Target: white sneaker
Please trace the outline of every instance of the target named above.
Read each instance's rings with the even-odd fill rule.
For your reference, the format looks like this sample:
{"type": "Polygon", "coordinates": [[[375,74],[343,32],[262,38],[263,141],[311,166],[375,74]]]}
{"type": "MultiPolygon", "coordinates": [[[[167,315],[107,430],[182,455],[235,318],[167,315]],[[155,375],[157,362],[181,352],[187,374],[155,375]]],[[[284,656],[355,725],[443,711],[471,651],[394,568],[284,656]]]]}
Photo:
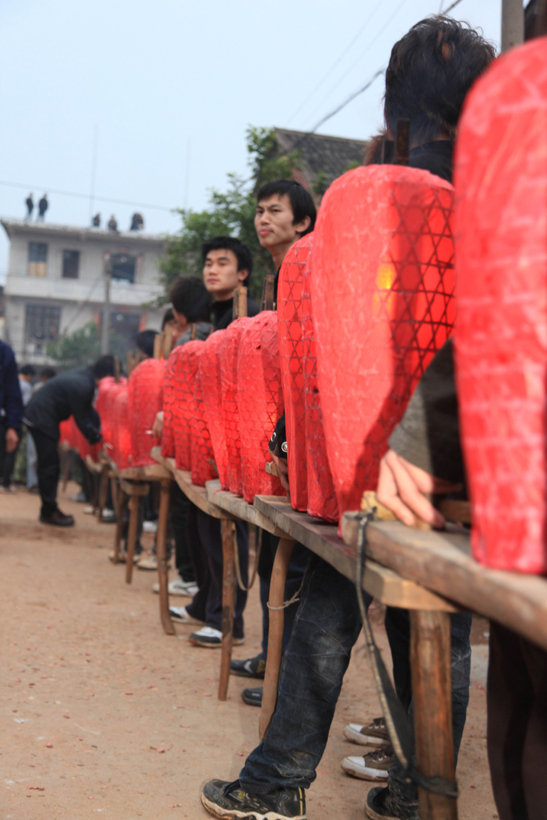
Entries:
{"type": "Polygon", "coordinates": [[[157,532],[157,521],[144,521],[143,524],[143,532],[149,532],[153,533],[157,532]]]}
{"type": "MultiPolygon", "coordinates": [[[[207,626],[203,626],[199,631],[190,634],[189,639],[192,644],[208,648],[220,648],[222,645],[222,632],[218,629],[207,626]]],[[[244,643],[244,638],[240,638],[232,637],[232,645],[240,645],[244,643]]]]}
{"type": "Polygon", "coordinates": [[[202,624],[203,622],[196,619],[191,616],[187,611],[186,607],[169,607],[169,613],[172,619],[175,623],[190,624],[202,624]]]}
{"type": "Polygon", "coordinates": [[[370,723],[365,725],[352,723],[346,725],[344,732],[345,738],[360,745],[371,745],[376,746],[383,745],[389,741],[389,737],[384,718],[381,717],[373,719],[370,723]]]}
{"type": "MultiPolygon", "coordinates": [[[[179,576],[168,583],[168,591],[169,595],[188,597],[193,598],[200,589],[194,581],[186,582],[179,576]]],[[[156,582],[153,586],[153,590],[155,593],[159,593],[159,582],[156,582]]]]}
{"type": "Polygon", "coordinates": [[[341,765],[343,770],[348,774],[361,779],[372,780],[387,780],[389,767],[395,762],[395,758],[391,744],[387,744],[362,756],[351,756],[344,758],[341,765]]]}

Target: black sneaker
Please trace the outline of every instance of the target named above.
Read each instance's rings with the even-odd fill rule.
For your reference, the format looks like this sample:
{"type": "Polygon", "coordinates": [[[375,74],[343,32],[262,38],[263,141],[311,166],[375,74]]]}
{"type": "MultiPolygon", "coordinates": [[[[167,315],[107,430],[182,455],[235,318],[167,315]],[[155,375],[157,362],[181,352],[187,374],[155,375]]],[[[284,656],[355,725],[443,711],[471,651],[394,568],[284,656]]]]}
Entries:
{"type": "Polygon", "coordinates": [[[232,660],[230,666],[230,670],[233,674],[245,677],[264,679],[266,662],[262,655],[260,655],[253,658],[242,660],[232,660]]]}
{"type": "Polygon", "coordinates": [[[262,705],[262,701],[263,687],[250,687],[242,690],[241,695],[243,701],[248,705],[259,707],[262,705]]]}
{"type": "Polygon", "coordinates": [[[63,527],[67,527],[74,526],[74,520],[73,516],[64,514],[58,509],[47,515],[40,513],[40,522],[46,524],[63,527]]]}
{"type": "Polygon", "coordinates": [[[365,816],[371,820],[419,820],[418,807],[418,802],[401,800],[397,799],[389,787],[374,787],[368,792],[365,805],[365,816]]]}
{"type": "Polygon", "coordinates": [[[306,820],[305,797],[303,788],[284,789],[265,794],[253,794],[245,791],[241,786],[238,780],[231,782],[219,780],[210,780],[203,788],[201,795],[201,803],[209,813],[218,818],[238,818],[238,820],[306,820]]]}

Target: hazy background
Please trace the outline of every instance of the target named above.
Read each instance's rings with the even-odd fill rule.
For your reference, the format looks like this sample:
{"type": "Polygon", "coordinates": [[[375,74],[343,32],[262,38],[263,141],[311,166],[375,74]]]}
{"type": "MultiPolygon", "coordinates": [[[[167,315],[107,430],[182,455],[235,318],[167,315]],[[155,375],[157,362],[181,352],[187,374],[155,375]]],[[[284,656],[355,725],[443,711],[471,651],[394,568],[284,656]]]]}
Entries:
{"type": "MultiPolygon", "coordinates": [[[[88,226],[93,212],[101,211],[104,225],[113,212],[122,231],[128,228],[131,214],[137,209],[144,215],[146,232],[176,232],[181,218],[169,212],[175,207],[205,208],[210,188],[224,189],[228,171],[246,176],[245,130],[248,125],[310,130],[387,64],[391,47],[416,21],[450,7],[452,0],[277,0],[264,3],[248,0],[196,2],[185,0],[95,0],[89,4],[73,0],[0,0],[1,45],[0,52],[2,126],[0,130],[0,216],[24,218],[24,199],[32,190],[36,202],[47,191],[51,205],[45,219],[51,223],[88,226]]],[[[318,129],[319,133],[365,139],[382,125],[382,77],[369,88],[318,129]]],[[[451,14],[476,26],[499,48],[501,0],[461,0],[451,14]]],[[[6,277],[8,242],[0,228],[0,285],[6,277]]]]}

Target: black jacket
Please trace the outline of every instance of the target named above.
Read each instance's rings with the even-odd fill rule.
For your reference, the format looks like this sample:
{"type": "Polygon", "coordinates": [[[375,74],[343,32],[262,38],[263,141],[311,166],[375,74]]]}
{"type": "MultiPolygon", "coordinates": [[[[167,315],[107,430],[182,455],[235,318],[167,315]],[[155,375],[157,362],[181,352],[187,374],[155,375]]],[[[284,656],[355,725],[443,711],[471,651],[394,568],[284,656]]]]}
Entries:
{"type": "MultiPolygon", "coordinates": [[[[214,302],[212,306],[212,315],[214,330],[225,329],[233,320],[233,298],[226,300],[214,302]]],[[[250,318],[256,315],[261,311],[258,305],[251,299],[247,297],[247,314],[250,318]]]]}
{"type": "Polygon", "coordinates": [[[25,409],[25,423],[56,439],[59,439],[59,423],[73,415],[79,429],[89,442],[93,444],[100,440],[100,419],[92,405],[95,392],[95,376],[90,368],[72,370],[56,376],[48,381],[33,395],[25,409]]]}

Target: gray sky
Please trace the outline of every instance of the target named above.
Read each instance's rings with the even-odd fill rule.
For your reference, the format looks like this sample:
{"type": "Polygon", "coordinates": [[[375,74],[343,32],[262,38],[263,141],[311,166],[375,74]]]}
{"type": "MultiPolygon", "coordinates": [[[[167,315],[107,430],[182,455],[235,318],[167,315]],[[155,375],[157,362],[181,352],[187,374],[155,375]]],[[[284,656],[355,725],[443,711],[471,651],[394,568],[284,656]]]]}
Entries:
{"type": "MultiPolygon", "coordinates": [[[[89,225],[91,212],[101,211],[104,221],[114,212],[122,229],[128,228],[131,212],[142,211],[147,232],[176,232],[181,220],[169,212],[174,207],[204,208],[211,188],[224,189],[227,172],[246,173],[245,131],[248,125],[309,130],[386,65],[391,47],[416,21],[449,6],[452,0],[279,0],[267,3],[245,0],[194,2],[187,0],[91,0],[0,0],[1,43],[0,54],[2,127],[0,131],[0,215],[23,218],[25,197],[32,190],[36,202],[46,190],[51,203],[46,220],[56,224],[89,225]]],[[[379,80],[319,129],[321,133],[365,139],[380,127],[383,80],[379,80]]],[[[462,0],[452,14],[482,28],[484,35],[499,47],[501,0],[462,0]]],[[[0,284],[5,278],[8,244],[3,231],[0,238],[0,284]]]]}

